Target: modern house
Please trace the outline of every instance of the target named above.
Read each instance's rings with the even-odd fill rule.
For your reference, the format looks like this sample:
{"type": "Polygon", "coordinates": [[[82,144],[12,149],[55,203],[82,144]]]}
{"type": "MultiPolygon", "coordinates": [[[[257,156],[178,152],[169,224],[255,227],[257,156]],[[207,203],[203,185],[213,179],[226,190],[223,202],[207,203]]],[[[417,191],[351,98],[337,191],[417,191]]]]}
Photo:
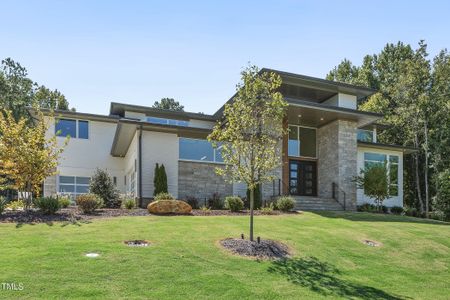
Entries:
{"type": "MultiPolygon", "coordinates": [[[[214,149],[206,139],[216,121],[222,117],[223,107],[212,115],[197,113],[170,111],[122,103],[111,103],[109,116],[67,111],[57,111],[47,134],[61,136],[61,143],[67,135],[71,137],[57,168],[57,175],[46,179],[44,185],[44,195],[62,193],[74,196],[88,192],[90,179],[96,168],[107,169],[119,190],[136,198],[142,207],[152,200],[154,188],[153,182],[155,163],[164,164],[167,175],[169,192],[180,200],[195,196],[201,202],[217,192],[222,196],[235,195],[246,196],[246,186],[241,183],[228,184],[215,173],[215,168],[223,165],[220,149],[214,149]]],[[[282,144],[281,166],[275,172],[277,179],[261,187],[264,200],[282,194],[296,195],[298,209],[355,209],[357,204],[373,201],[358,190],[353,179],[365,165],[387,163],[390,198],[384,202],[388,206],[403,206],[403,156],[415,150],[395,145],[377,144],[377,122],[383,115],[357,110],[357,100],[372,95],[375,91],[367,88],[310,77],[267,69],[263,70],[277,72],[282,78],[281,92],[289,105],[284,124],[290,130],[282,144]]]]}

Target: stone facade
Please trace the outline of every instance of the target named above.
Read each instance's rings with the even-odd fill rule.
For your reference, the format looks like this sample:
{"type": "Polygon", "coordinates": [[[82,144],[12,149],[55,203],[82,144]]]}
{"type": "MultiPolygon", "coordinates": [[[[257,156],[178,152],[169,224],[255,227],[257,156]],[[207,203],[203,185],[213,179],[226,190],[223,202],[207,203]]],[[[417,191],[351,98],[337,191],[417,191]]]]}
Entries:
{"type": "Polygon", "coordinates": [[[226,183],[222,177],[216,174],[215,169],[221,166],[217,164],[182,161],[179,161],[178,174],[178,199],[183,200],[191,196],[196,197],[201,205],[203,205],[203,201],[207,200],[214,193],[218,192],[221,198],[234,194],[233,193],[233,185],[226,183]]]}
{"type": "Polygon", "coordinates": [[[57,192],[57,175],[53,175],[55,176],[50,176],[45,179],[44,183],[43,196],[46,197],[52,196],[56,194],[57,192]]]}
{"type": "Polygon", "coordinates": [[[274,177],[274,182],[270,182],[262,184],[262,189],[261,187],[262,195],[262,200],[265,201],[270,200],[273,196],[277,196],[283,192],[280,191],[281,187],[281,185],[279,188],[279,181],[282,177],[282,169],[281,164],[279,167],[275,169],[272,173],[274,177]]]}
{"type": "MultiPolygon", "coordinates": [[[[339,189],[345,192],[347,209],[356,209],[356,184],[353,180],[357,173],[357,142],[356,135],[357,126],[356,122],[344,120],[336,120],[318,129],[317,133],[318,149],[318,193],[319,197],[332,198],[332,185],[334,181],[339,187],[339,189]]],[[[338,196],[339,203],[343,204],[343,193],[339,191],[338,196]]]]}

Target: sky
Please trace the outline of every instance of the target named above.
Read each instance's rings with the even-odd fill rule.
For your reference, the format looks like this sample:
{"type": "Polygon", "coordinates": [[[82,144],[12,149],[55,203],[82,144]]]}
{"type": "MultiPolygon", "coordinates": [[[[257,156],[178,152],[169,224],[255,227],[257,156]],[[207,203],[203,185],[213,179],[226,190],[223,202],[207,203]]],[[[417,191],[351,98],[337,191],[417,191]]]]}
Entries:
{"type": "Polygon", "coordinates": [[[93,1],[44,1],[0,0],[1,21],[0,32],[0,59],[10,57],[27,68],[31,79],[52,89],[59,89],[79,112],[109,114],[110,101],[149,106],[164,97],[174,98],[185,106],[185,111],[213,113],[233,94],[243,68],[249,64],[322,78],[345,57],[359,65],[364,55],[379,52],[386,43],[402,41],[415,47],[422,38],[428,43],[430,55],[436,55],[441,49],[450,47],[450,1],[296,1],[292,0],[266,1],[93,1]]]}

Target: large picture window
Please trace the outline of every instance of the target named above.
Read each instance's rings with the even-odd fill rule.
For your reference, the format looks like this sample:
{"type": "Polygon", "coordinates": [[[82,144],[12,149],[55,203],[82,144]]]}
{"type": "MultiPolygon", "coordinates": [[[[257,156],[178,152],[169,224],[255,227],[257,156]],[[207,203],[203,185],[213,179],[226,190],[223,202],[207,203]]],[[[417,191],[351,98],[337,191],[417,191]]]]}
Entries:
{"type": "Polygon", "coordinates": [[[67,194],[73,197],[75,197],[80,194],[84,194],[89,193],[89,189],[90,179],[89,177],[67,176],[59,176],[59,193],[63,194],[67,194]]]}
{"type": "Polygon", "coordinates": [[[316,158],[316,129],[312,128],[304,127],[296,125],[289,125],[288,155],[294,157],[307,157],[316,158]]]}
{"type": "Polygon", "coordinates": [[[399,157],[395,155],[391,155],[376,153],[370,153],[366,152],[364,155],[364,163],[365,169],[375,164],[386,165],[389,191],[390,196],[398,196],[398,186],[399,166],[398,168],[399,162],[399,157]]]}
{"type": "Polygon", "coordinates": [[[214,148],[210,142],[206,140],[199,139],[183,138],[179,138],[179,158],[184,160],[188,160],[210,162],[224,162],[221,154],[221,145],[218,143],[218,147],[214,148]]]}
{"type": "Polygon", "coordinates": [[[70,136],[71,138],[88,139],[89,137],[89,122],[84,120],[64,119],[57,119],[55,126],[55,133],[57,136],[61,136],[65,137],[70,136]]]}

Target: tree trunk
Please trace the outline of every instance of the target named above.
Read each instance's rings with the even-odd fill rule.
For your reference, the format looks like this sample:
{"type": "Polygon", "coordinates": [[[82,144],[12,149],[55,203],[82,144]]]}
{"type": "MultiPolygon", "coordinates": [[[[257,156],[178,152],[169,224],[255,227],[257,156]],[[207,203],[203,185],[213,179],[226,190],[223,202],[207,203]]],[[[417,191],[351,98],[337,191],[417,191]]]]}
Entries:
{"type": "Polygon", "coordinates": [[[253,235],[253,218],[254,200],[254,192],[255,188],[252,188],[250,192],[250,241],[252,241],[254,240],[253,235]]]}
{"type": "MultiPolygon", "coordinates": [[[[419,171],[419,162],[418,153],[415,153],[414,158],[415,156],[415,172],[416,184],[416,188],[418,196],[420,211],[421,214],[423,214],[424,210],[423,202],[422,200],[420,184],[419,171]]],[[[418,146],[418,139],[417,132],[415,135],[414,144],[417,149],[418,146]]]]}
{"type": "Polygon", "coordinates": [[[426,218],[429,218],[429,193],[428,174],[428,132],[427,121],[425,121],[424,123],[424,127],[425,147],[425,164],[424,168],[425,190],[425,210],[426,218]]]}

